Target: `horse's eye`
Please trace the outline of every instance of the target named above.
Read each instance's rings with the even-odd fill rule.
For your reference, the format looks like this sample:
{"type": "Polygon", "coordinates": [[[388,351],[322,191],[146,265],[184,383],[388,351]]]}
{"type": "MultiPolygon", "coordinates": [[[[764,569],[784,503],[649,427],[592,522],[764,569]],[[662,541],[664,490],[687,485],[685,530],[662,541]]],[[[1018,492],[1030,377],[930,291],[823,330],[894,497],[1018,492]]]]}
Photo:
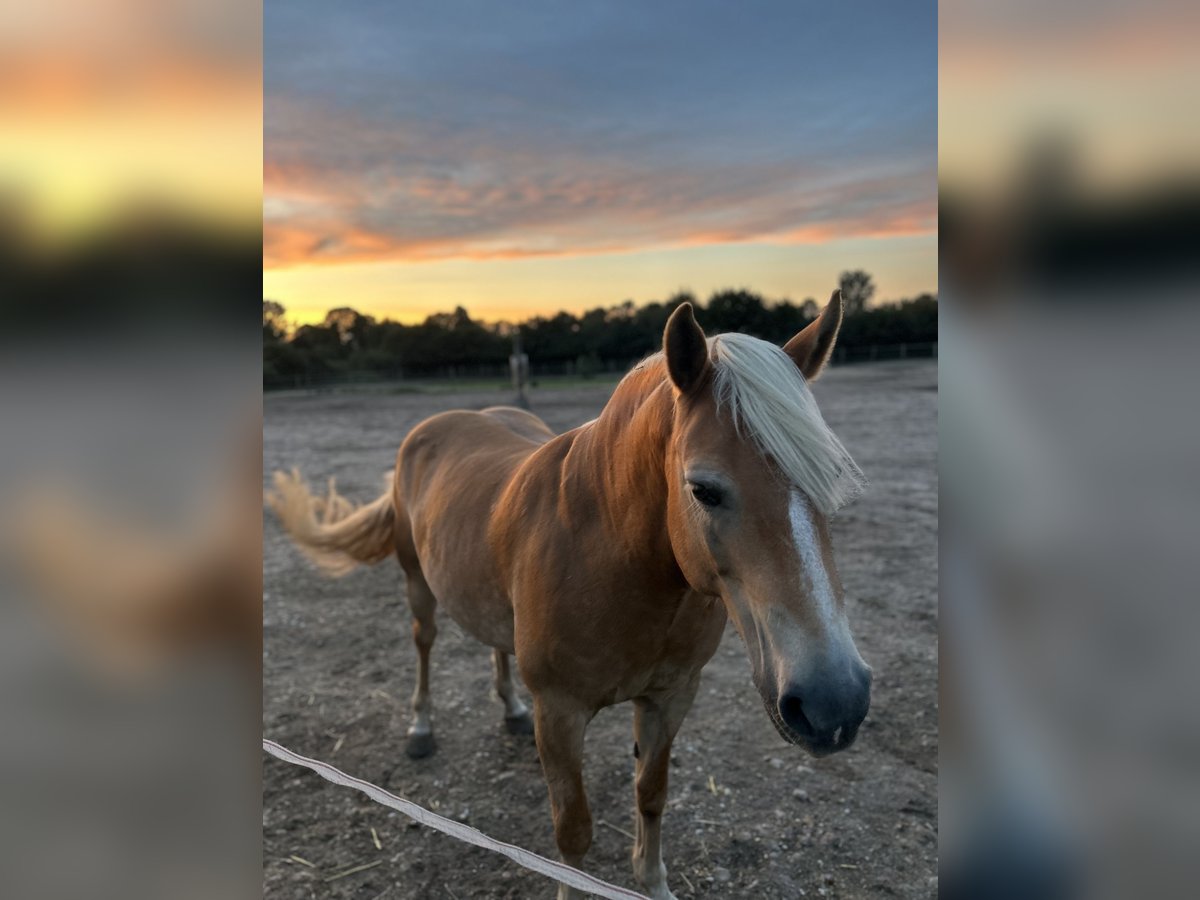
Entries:
{"type": "Polygon", "coordinates": [[[721,503],[722,495],[718,489],[706,484],[696,483],[691,483],[691,489],[692,493],[696,500],[704,506],[709,508],[717,506],[721,503]]]}

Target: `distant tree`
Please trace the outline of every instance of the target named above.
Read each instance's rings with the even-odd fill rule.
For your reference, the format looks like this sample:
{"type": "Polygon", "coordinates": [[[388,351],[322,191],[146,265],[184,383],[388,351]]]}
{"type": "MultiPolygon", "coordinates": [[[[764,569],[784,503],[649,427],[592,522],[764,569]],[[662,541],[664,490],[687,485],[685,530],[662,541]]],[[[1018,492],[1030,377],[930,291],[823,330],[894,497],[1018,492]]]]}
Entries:
{"type": "Polygon", "coordinates": [[[805,315],[802,307],[799,307],[787,300],[781,300],[767,309],[768,328],[762,337],[774,343],[782,345],[804,327],[814,317],[805,315]]]}
{"type": "Polygon", "coordinates": [[[419,337],[418,345],[413,347],[407,358],[421,363],[426,368],[447,365],[471,367],[490,362],[501,363],[506,361],[512,342],[495,331],[472,319],[466,309],[460,306],[452,312],[431,314],[416,331],[419,337]]]}
{"type": "Polygon", "coordinates": [[[913,299],[877,305],[858,315],[846,318],[839,336],[839,345],[849,348],[863,346],[929,342],[937,340],[937,298],[929,294],[923,294],[913,299]]]}
{"type": "Polygon", "coordinates": [[[514,333],[518,330],[518,326],[506,320],[500,320],[487,327],[498,336],[505,339],[510,339],[514,333]]]}
{"type": "MultiPolygon", "coordinates": [[[[464,307],[431,315],[420,325],[405,325],[387,320],[379,322],[346,306],[329,311],[322,324],[301,326],[290,333],[284,322],[285,308],[277,301],[263,300],[264,382],[269,386],[322,383],[339,377],[373,373],[379,377],[460,375],[505,372],[513,332],[518,329],[535,370],[573,370],[585,375],[625,366],[661,348],[663,328],[671,312],[685,301],[695,304],[700,322],[709,332],[740,331],[782,344],[815,318],[820,308],[811,298],[798,305],[784,299],[767,303],[762,296],[747,290],[717,291],[703,307],[688,292],[678,292],[665,301],[638,306],[630,301],[607,307],[598,307],[578,315],[566,311],[517,323],[486,324],[472,319],[464,307]]],[[[875,288],[865,272],[846,272],[841,280],[849,314],[839,336],[839,347],[848,348],[937,342],[937,296],[928,294],[866,308],[875,288]]]]}
{"type": "Polygon", "coordinates": [[[360,347],[364,345],[367,332],[374,326],[375,322],[372,317],[363,315],[349,307],[341,307],[328,311],[323,324],[327,328],[335,332],[343,345],[354,345],[360,347]]]}
{"type": "Polygon", "coordinates": [[[448,331],[468,331],[476,325],[465,308],[458,305],[452,313],[435,313],[426,318],[426,325],[436,327],[448,331]]]}
{"type": "Polygon", "coordinates": [[[862,270],[844,271],[839,278],[839,285],[842,295],[845,315],[850,316],[859,314],[865,311],[875,291],[875,287],[869,274],[862,270]]]}
{"type": "Polygon", "coordinates": [[[264,344],[271,343],[276,343],[286,338],[287,330],[285,319],[286,309],[280,302],[264,299],[262,313],[263,336],[264,344]]]}
{"type": "Polygon", "coordinates": [[[767,324],[766,307],[762,297],[747,290],[739,289],[719,291],[710,298],[701,315],[701,320],[706,329],[713,333],[732,332],[743,332],[762,337],[768,329],[767,324]]]}
{"type": "Polygon", "coordinates": [[[581,335],[582,326],[578,318],[564,310],[549,318],[535,317],[522,325],[522,333],[526,351],[532,360],[541,359],[558,362],[573,361],[588,350],[581,335]]]}
{"type": "Polygon", "coordinates": [[[670,314],[685,301],[695,304],[695,297],[688,292],[678,291],[665,302],[653,301],[638,308],[635,314],[633,326],[634,339],[630,342],[624,354],[614,355],[614,358],[636,359],[661,349],[664,329],[670,314]]]}
{"type": "Polygon", "coordinates": [[[337,356],[341,349],[341,343],[336,331],[322,325],[303,325],[298,328],[293,335],[290,342],[292,346],[324,356],[337,356]]]}
{"type": "Polygon", "coordinates": [[[606,317],[609,321],[616,321],[624,319],[629,320],[633,319],[636,314],[636,303],[631,299],[627,299],[618,306],[611,307],[607,312],[606,317]]]}

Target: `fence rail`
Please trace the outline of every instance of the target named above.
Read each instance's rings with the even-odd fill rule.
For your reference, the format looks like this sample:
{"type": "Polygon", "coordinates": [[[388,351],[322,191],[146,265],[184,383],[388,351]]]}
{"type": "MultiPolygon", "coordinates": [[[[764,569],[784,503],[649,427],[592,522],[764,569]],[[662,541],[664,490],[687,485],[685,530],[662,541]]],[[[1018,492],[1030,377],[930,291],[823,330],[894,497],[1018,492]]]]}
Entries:
{"type": "Polygon", "coordinates": [[[893,344],[875,344],[862,346],[836,347],[831,362],[835,364],[902,359],[932,358],[936,359],[938,355],[938,343],[934,342],[904,342],[893,344]]]}
{"type": "Polygon", "coordinates": [[[608,900],[649,900],[645,895],[611,884],[565,864],[491,837],[474,828],[432,812],[413,802],[397,796],[373,784],[351,776],[322,761],[305,757],[269,739],[262,739],[263,751],[284,762],[311,770],[331,783],[359,791],[377,803],[395,810],[424,825],[466,843],[496,852],[518,864],[560,883],[608,900]]]}
{"type": "MultiPolygon", "coordinates": [[[[446,365],[436,368],[415,370],[402,366],[372,370],[314,371],[289,375],[264,374],[263,385],[265,390],[317,388],[386,383],[407,383],[417,386],[428,383],[451,384],[456,381],[494,381],[508,384],[510,377],[509,362],[446,365]]],[[[604,360],[582,357],[574,360],[531,361],[530,375],[534,383],[539,378],[588,378],[621,375],[641,359],[604,360]]],[[[938,343],[934,341],[836,347],[830,364],[837,365],[873,361],[928,358],[938,358],[938,343]]]]}

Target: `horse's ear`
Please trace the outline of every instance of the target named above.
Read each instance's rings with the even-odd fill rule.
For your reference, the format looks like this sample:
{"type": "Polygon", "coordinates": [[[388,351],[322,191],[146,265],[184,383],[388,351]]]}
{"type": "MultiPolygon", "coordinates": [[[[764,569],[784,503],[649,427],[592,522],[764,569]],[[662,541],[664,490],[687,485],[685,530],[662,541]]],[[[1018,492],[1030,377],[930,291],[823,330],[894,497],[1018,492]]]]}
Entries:
{"type": "Polygon", "coordinates": [[[794,361],[807,381],[814,381],[819,375],[831,356],[843,316],[843,304],[840,290],[835,290],[826,306],[819,316],[784,345],[783,349],[794,361]]]}
{"type": "Polygon", "coordinates": [[[701,382],[709,365],[707,339],[695,318],[692,306],[689,302],[684,302],[671,314],[664,331],[664,352],[670,377],[676,388],[685,393],[693,389],[701,382]]]}

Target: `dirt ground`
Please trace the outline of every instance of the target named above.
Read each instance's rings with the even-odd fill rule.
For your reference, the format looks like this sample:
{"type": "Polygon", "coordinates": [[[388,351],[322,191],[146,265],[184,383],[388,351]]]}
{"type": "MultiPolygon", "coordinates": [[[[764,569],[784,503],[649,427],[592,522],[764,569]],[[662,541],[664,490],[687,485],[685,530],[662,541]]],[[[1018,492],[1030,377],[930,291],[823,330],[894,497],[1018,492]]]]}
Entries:
{"type": "MultiPolygon", "coordinates": [[[[679,897],[929,897],[937,894],[937,594],[936,361],[907,361],[831,369],[814,388],[824,413],[871,481],[868,492],[834,519],[834,544],[856,641],[875,674],[871,711],[852,749],[818,761],[781,741],[762,709],[740,639],[731,626],[706,670],[699,696],[675,743],[663,840],[671,888],[679,897]]],[[[491,686],[490,653],[443,615],[433,655],[431,682],[438,752],[415,762],[402,752],[416,662],[399,568],[392,560],[335,581],[317,575],[267,513],[264,524],[264,731],[267,736],[508,842],[556,859],[548,803],[532,738],[507,736],[491,686]]],[[[263,772],[264,896],[271,898],[515,898],[555,896],[552,883],[501,858],[424,829],[355,793],[264,755],[263,772]],[[354,874],[332,877],[366,863],[376,865],[354,874]]],[[[507,392],[418,394],[381,390],[269,395],[264,400],[264,471],[297,466],[317,485],[336,475],[340,491],[359,501],[374,498],[406,432],[428,415],[449,408],[478,408],[510,401],[507,392]]],[[[585,779],[596,828],[586,868],[601,878],[635,888],[629,862],[633,824],[631,706],[603,710],[588,731],[585,779]]],[[[533,409],[558,431],[595,417],[612,387],[535,389],[533,409]]]]}

